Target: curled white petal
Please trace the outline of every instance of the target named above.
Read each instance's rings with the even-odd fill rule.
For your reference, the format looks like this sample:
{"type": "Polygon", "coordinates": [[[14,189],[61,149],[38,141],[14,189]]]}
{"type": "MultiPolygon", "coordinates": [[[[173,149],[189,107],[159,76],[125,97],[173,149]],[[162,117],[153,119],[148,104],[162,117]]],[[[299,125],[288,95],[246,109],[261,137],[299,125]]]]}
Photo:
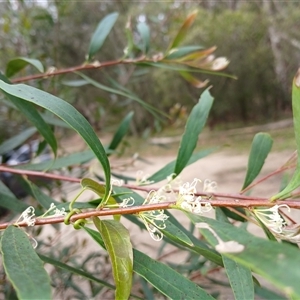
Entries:
{"type": "Polygon", "coordinates": [[[217,183],[214,181],[209,180],[211,179],[206,179],[204,182],[204,184],[203,191],[208,193],[212,193],[216,191],[217,189],[217,183]]]}
{"type": "Polygon", "coordinates": [[[129,206],[133,206],[135,202],[135,199],[132,197],[127,198],[123,199],[122,203],[120,203],[119,207],[121,208],[125,208],[129,206]]]}

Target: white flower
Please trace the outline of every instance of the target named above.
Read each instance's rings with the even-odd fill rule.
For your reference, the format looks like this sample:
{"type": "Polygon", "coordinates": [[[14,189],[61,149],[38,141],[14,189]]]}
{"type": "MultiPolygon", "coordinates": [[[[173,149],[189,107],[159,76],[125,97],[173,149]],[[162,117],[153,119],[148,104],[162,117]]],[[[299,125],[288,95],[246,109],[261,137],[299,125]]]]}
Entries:
{"type": "Polygon", "coordinates": [[[121,187],[124,183],[124,181],[122,180],[111,178],[111,185],[113,186],[117,186],[121,187]]]}
{"type": "Polygon", "coordinates": [[[24,222],[28,225],[26,226],[34,226],[36,221],[34,217],[35,217],[35,211],[34,207],[30,206],[21,214],[21,215],[17,221],[15,223],[24,222]]]}
{"type": "Polygon", "coordinates": [[[280,207],[287,207],[289,212],[290,210],[289,206],[285,204],[280,204],[282,205],[276,205],[270,208],[257,208],[253,209],[253,211],[256,217],[268,228],[272,231],[277,234],[279,234],[283,232],[283,227],[286,226],[286,222],[281,216],[278,211],[280,207]]]}
{"type": "Polygon", "coordinates": [[[245,246],[235,241],[223,241],[217,234],[208,224],[204,223],[196,223],[196,228],[200,228],[207,229],[213,234],[216,239],[217,239],[218,243],[215,247],[216,250],[220,253],[238,253],[242,252],[245,248],[245,246]]]}
{"type": "Polygon", "coordinates": [[[135,202],[135,199],[133,197],[130,197],[123,199],[122,203],[119,204],[120,209],[121,208],[125,208],[129,206],[133,206],[135,202]]]}
{"type": "Polygon", "coordinates": [[[136,177],[136,184],[139,185],[148,185],[152,183],[153,183],[153,181],[149,181],[147,178],[150,176],[147,174],[144,175],[143,171],[138,171],[136,177]]]}

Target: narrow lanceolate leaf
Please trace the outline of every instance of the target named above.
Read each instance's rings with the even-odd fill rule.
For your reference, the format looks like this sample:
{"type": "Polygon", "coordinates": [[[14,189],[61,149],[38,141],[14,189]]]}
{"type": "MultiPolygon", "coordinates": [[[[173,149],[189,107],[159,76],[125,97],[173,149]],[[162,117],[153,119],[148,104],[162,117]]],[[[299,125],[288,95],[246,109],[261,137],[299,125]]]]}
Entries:
{"type": "Polygon", "coordinates": [[[44,72],[44,68],[42,64],[39,60],[27,58],[25,57],[18,57],[13,59],[8,62],[5,74],[8,78],[14,75],[23,69],[28,65],[32,65],[34,67],[40,72],[44,72]]]}
{"type": "Polygon", "coordinates": [[[208,115],[213,103],[213,98],[209,92],[207,88],[202,94],[198,102],[192,110],[186,124],[185,131],[181,140],[181,141],[178,153],[175,167],[173,172],[177,177],[180,173],[185,167],[189,161],[196,146],[198,141],[198,137],[205,125],[208,115]]]}
{"type": "Polygon", "coordinates": [[[178,47],[178,46],[183,40],[186,36],[189,29],[193,23],[197,15],[197,11],[195,11],[188,15],[188,16],[182,25],[178,32],[176,36],[170,45],[168,49],[168,51],[174,48],[178,47]]]}
{"type": "Polygon", "coordinates": [[[34,250],[28,237],[23,230],[13,226],[10,226],[4,231],[1,242],[1,249],[3,260],[4,269],[17,294],[19,299],[52,299],[51,292],[50,278],[44,268],[42,262],[34,250]]]}
{"type": "Polygon", "coordinates": [[[102,46],[107,37],[114,25],[117,19],[119,14],[117,13],[111,13],[102,19],[98,25],[93,35],[89,46],[88,55],[88,59],[89,61],[102,46]]]}
{"type": "Polygon", "coordinates": [[[259,133],[257,134],[256,134],[253,140],[249,157],[247,171],[244,183],[242,189],[244,189],[252,183],[253,181],[259,174],[272,147],[273,141],[269,134],[265,133],[259,133]]]}
{"type": "Polygon", "coordinates": [[[283,190],[279,193],[271,198],[272,201],[279,199],[283,199],[289,197],[292,191],[293,191],[300,186],[300,154],[299,156],[300,150],[300,69],[298,69],[298,71],[294,78],[293,82],[292,91],[292,101],[293,117],[295,137],[297,146],[298,157],[296,170],[295,171],[291,180],[284,190],[283,190]]]}
{"type": "Polygon", "coordinates": [[[115,150],[118,146],[128,131],[130,123],[134,114],[134,112],[129,112],[126,116],[122,121],[115,134],[113,137],[113,138],[108,147],[109,150],[115,150]]]}
{"type": "MultiPolygon", "coordinates": [[[[174,160],[166,165],[161,169],[154,174],[150,176],[147,180],[152,181],[150,182],[155,183],[164,180],[170,175],[173,173],[175,165],[176,165],[176,160],[174,160]]],[[[213,148],[211,148],[199,151],[192,155],[186,165],[187,166],[191,164],[192,164],[200,159],[205,157],[210,154],[214,152],[219,148],[217,147],[213,148]]]]}
{"type": "Polygon", "coordinates": [[[116,289],[115,295],[115,299],[123,300],[129,298],[132,285],[133,267],[133,256],[132,247],[128,230],[119,222],[114,220],[105,220],[101,221],[98,217],[93,217],[93,221],[96,227],[99,231],[101,235],[111,260],[116,289]]]}
{"type": "MultiPolygon", "coordinates": [[[[254,236],[245,230],[223,222],[219,222],[215,220],[190,214],[188,214],[189,218],[195,223],[204,222],[210,226],[223,241],[234,241],[245,247],[240,253],[223,253],[221,254],[235,261],[239,264],[250,269],[254,272],[262,276],[292,299],[300,299],[300,287],[299,283],[300,273],[300,269],[294,267],[300,265],[300,260],[299,249],[288,244],[263,239],[254,236]]],[[[210,244],[215,247],[217,242],[215,237],[206,229],[201,229],[201,232],[210,244]]]]}
{"type": "Polygon", "coordinates": [[[137,26],[138,31],[142,39],[143,44],[142,47],[143,53],[147,54],[149,50],[150,42],[150,31],[149,27],[146,23],[142,22],[140,22],[137,26]]]}
{"type": "Polygon", "coordinates": [[[0,211],[2,206],[3,207],[12,211],[18,212],[22,213],[28,206],[24,201],[18,200],[15,196],[1,180],[0,181],[0,211]]]}
{"type": "Polygon", "coordinates": [[[135,249],[134,250],[134,271],[143,278],[150,283],[158,290],[163,294],[170,299],[195,299],[210,300],[215,299],[210,295],[197,285],[168,266],[151,258],[145,254],[135,249]]]}
{"type": "MultiPolygon", "coordinates": [[[[110,165],[104,148],[90,124],[73,106],[59,98],[40,90],[23,84],[14,85],[10,85],[0,80],[0,88],[6,93],[14,97],[17,97],[42,107],[50,111],[55,114],[71,126],[83,138],[94,153],[103,167],[107,187],[110,187],[110,165]]],[[[107,188],[104,198],[108,196],[110,188],[107,188]]]]}
{"type": "MultiPolygon", "coordinates": [[[[51,148],[56,158],[57,150],[57,142],[53,132],[50,127],[43,119],[32,103],[30,103],[23,101],[22,92],[15,95],[11,94],[11,93],[6,91],[0,87],[4,93],[13,105],[17,107],[17,109],[21,111],[25,116],[37,129],[47,142],[51,148]]],[[[6,83],[8,82],[7,78],[0,73],[0,83],[9,87],[14,87],[6,83]]]]}
{"type": "Polygon", "coordinates": [[[19,134],[7,140],[0,145],[0,155],[1,155],[5,154],[21,145],[37,131],[38,130],[34,127],[31,127],[23,131],[19,134]]]}
{"type": "Polygon", "coordinates": [[[223,256],[223,262],[233,293],[236,300],[249,300],[254,299],[254,285],[251,270],[248,268],[225,256],[223,256]]]}

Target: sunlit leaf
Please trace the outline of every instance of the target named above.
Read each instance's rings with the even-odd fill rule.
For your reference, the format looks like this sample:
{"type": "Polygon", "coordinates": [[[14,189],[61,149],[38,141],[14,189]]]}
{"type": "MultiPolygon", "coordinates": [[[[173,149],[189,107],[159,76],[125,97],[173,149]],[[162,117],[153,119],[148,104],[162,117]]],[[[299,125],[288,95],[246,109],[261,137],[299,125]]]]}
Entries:
{"type": "Polygon", "coordinates": [[[23,131],[17,135],[3,142],[0,146],[0,155],[1,155],[5,154],[21,145],[37,131],[38,130],[34,127],[31,127],[23,131]]]}
{"type": "Polygon", "coordinates": [[[176,163],[173,173],[177,175],[181,173],[181,172],[185,167],[188,163],[196,146],[198,141],[198,137],[205,125],[208,115],[213,103],[213,98],[209,92],[207,88],[202,94],[198,103],[194,107],[191,112],[186,124],[185,129],[180,145],[177,156],[176,163]]]}
{"type": "Polygon", "coordinates": [[[169,51],[168,55],[164,58],[170,60],[171,60],[180,58],[196,51],[203,49],[203,47],[201,46],[184,46],[186,47],[174,48],[169,51]]]}
{"type": "MultiPolygon", "coordinates": [[[[215,299],[209,295],[202,289],[197,285],[186,278],[169,267],[159,262],[154,260],[148,256],[133,248],[133,259],[134,257],[133,271],[142,277],[151,284],[162,293],[169,298],[174,299],[211,299],[215,299]]],[[[89,228],[84,227],[84,228],[96,242],[105,248],[104,243],[99,233],[89,228]]]]}
{"type": "Polygon", "coordinates": [[[114,278],[116,286],[115,299],[123,300],[129,298],[130,293],[132,284],[133,268],[133,256],[132,247],[128,230],[119,222],[114,220],[101,220],[97,217],[93,217],[93,221],[96,227],[99,231],[101,235],[111,260],[114,278]]]}
{"type": "Polygon", "coordinates": [[[197,62],[197,61],[201,60],[214,52],[217,48],[217,47],[213,46],[215,47],[213,47],[199,51],[196,51],[180,58],[180,59],[177,60],[182,62],[186,61],[193,61],[197,62]]]}
{"type": "MultiPolygon", "coordinates": [[[[299,249],[290,245],[260,238],[254,236],[245,230],[223,222],[219,222],[215,220],[190,214],[188,214],[189,218],[195,223],[203,222],[209,225],[223,241],[233,241],[237,242],[245,247],[244,250],[238,253],[222,253],[222,255],[230,258],[243,266],[250,268],[254,272],[262,276],[276,286],[280,290],[294,299],[298,299],[300,296],[300,287],[299,283],[300,273],[300,269],[294,267],[300,264],[300,260],[299,249]],[[288,270],[285,272],[282,270],[288,270]]],[[[206,229],[201,229],[201,232],[212,246],[216,246],[217,242],[215,237],[206,229]]]]}
{"type": "MultiPolygon", "coordinates": [[[[294,128],[295,136],[297,147],[297,152],[300,153],[300,69],[299,69],[293,80],[292,93],[292,104],[293,114],[294,128]]],[[[300,186],[300,154],[299,156],[298,154],[297,164],[297,166],[292,178],[287,186],[279,193],[271,198],[272,202],[273,201],[277,199],[282,199],[286,198],[290,196],[292,191],[293,191],[300,186]]]]}
{"type": "Polygon", "coordinates": [[[19,299],[52,299],[50,280],[49,276],[45,270],[42,262],[34,250],[28,237],[23,230],[13,226],[9,226],[4,232],[1,241],[1,249],[5,273],[15,289],[19,299]]]}
{"type": "MultiPolygon", "coordinates": [[[[87,120],[70,104],[57,97],[32,87],[23,84],[13,85],[9,85],[0,80],[0,88],[8,94],[38,105],[50,111],[58,116],[70,125],[86,142],[91,149],[95,154],[102,166],[105,174],[106,185],[110,188],[110,167],[106,152],[95,132],[87,120]]],[[[109,188],[107,188],[104,198],[108,196],[109,192],[109,188]]]]}
{"type": "Polygon", "coordinates": [[[32,65],[34,67],[40,72],[44,72],[44,68],[42,64],[39,60],[27,58],[25,57],[18,57],[13,59],[8,62],[5,74],[8,78],[11,77],[23,69],[28,65],[32,65]]]}
{"type": "Polygon", "coordinates": [[[102,46],[107,37],[114,25],[117,19],[119,14],[117,13],[111,13],[103,18],[98,25],[91,39],[88,52],[88,60],[92,60],[91,59],[95,54],[102,46]]]}
{"type": "Polygon", "coordinates": [[[188,32],[189,29],[193,23],[197,15],[197,11],[193,11],[192,13],[188,15],[188,16],[182,25],[178,32],[176,36],[168,48],[168,52],[172,49],[178,47],[178,46],[183,40],[186,36],[188,32]]]}
{"type": "MultiPolygon", "coordinates": [[[[164,180],[174,172],[174,169],[176,164],[176,160],[173,161],[167,164],[161,169],[154,174],[150,176],[150,177],[146,179],[154,183],[164,180]]],[[[200,159],[205,157],[219,149],[218,147],[214,147],[216,148],[211,148],[199,151],[192,155],[187,164],[185,165],[187,166],[191,164],[192,164],[200,159]]]]}
{"type": "Polygon", "coordinates": [[[150,42],[150,30],[148,25],[144,22],[139,22],[137,26],[138,31],[142,39],[143,43],[143,53],[147,54],[149,50],[150,42]]]}
{"type": "Polygon", "coordinates": [[[247,171],[244,183],[242,189],[244,189],[252,183],[253,181],[259,174],[272,147],[273,141],[269,134],[265,133],[259,133],[257,134],[256,134],[253,140],[250,153],[248,160],[248,164],[247,171]]]}

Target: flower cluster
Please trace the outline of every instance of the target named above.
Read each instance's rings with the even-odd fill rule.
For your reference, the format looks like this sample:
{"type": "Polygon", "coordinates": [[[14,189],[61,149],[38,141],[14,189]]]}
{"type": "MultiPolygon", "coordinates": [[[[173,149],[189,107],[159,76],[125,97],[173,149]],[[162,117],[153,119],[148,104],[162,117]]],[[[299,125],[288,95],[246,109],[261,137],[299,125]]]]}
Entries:
{"type": "MultiPolygon", "coordinates": [[[[196,186],[198,182],[202,182],[199,179],[195,178],[192,182],[192,183],[187,182],[180,186],[179,189],[176,205],[180,206],[182,209],[186,210],[195,214],[202,214],[208,212],[212,209],[211,203],[207,201],[203,201],[202,197],[200,196],[196,197],[195,194],[197,191],[196,186]]],[[[212,182],[209,180],[205,180],[204,189],[205,192],[211,192],[215,190],[217,186],[216,182],[212,182]]]]}
{"type": "MultiPolygon", "coordinates": [[[[160,241],[163,237],[163,233],[160,231],[166,228],[165,222],[168,218],[168,217],[164,212],[164,210],[155,210],[153,211],[149,211],[141,212],[140,211],[139,216],[143,222],[147,229],[150,235],[155,241],[160,241]]],[[[150,191],[145,200],[143,204],[143,205],[148,204],[155,204],[166,201],[166,197],[162,194],[162,190],[157,190],[159,191],[150,191]]]]}
{"type": "Polygon", "coordinates": [[[153,183],[153,181],[148,180],[149,175],[148,174],[144,174],[143,171],[138,171],[136,175],[136,184],[140,186],[143,185],[148,185],[153,183]]]}
{"type": "Polygon", "coordinates": [[[277,238],[297,243],[300,242],[300,233],[299,226],[297,225],[288,226],[286,222],[280,214],[279,211],[280,208],[283,207],[287,208],[289,212],[290,210],[289,206],[285,204],[279,204],[281,205],[276,205],[270,208],[257,208],[253,209],[253,213],[257,218],[261,222],[271,231],[272,231],[277,238]]]}
{"type": "Polygon", "coordinates": [[[54,203],[51,203],[50,208],[40,217],[47,217],[45,216],[49,215],[49,217],[55,217],[68,215],[67,214],[65,210],[65,208],[59,209],[58,209],[54,203]],[[50,216],[49,213],[52,213],[50,216]]]}

